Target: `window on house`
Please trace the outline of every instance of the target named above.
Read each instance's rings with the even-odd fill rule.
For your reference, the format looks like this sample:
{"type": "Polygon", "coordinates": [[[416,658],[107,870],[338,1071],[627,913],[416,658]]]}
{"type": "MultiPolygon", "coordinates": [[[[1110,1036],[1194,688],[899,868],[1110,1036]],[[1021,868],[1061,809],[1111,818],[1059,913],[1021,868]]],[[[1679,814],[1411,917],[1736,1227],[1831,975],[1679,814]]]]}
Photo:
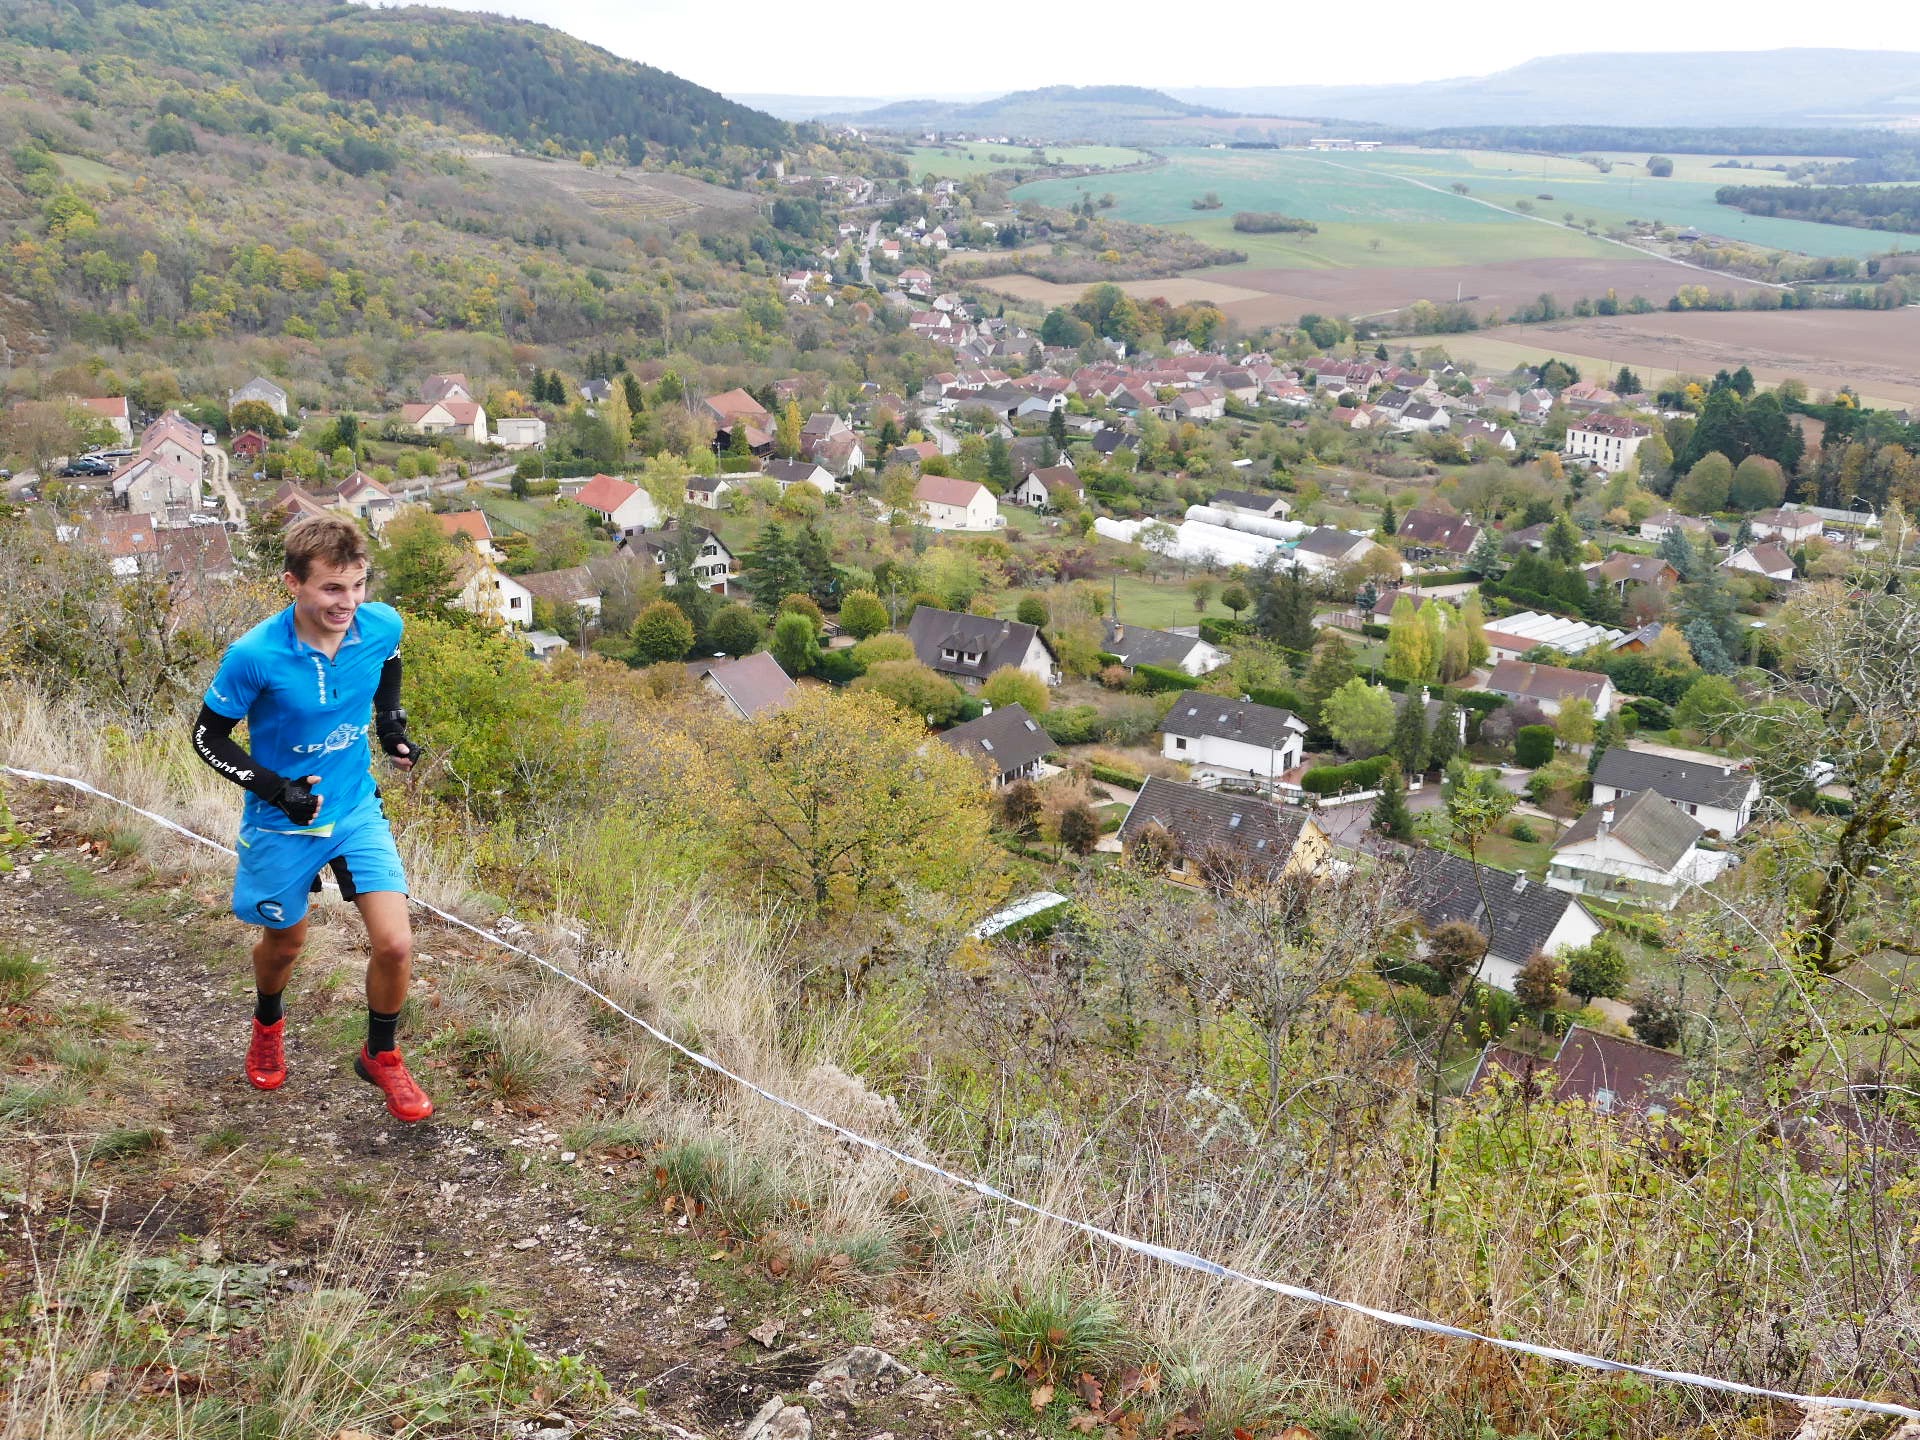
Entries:
{"type": "Polygon", "coordinates": [[[521,607],[521,598],[517,596],[509,597],[509,608],[516,610],[521,607]]]}
{"type": "Polygon", "coordinates": [[[1186,750],[1188,747],[1188,742],[1186,737],[1175,737],[1174,744],[1176,750],[1186,750]]]}
{"type": "Polygon", "coordinates": [[[1609,1088],[1602,1088],[1595,1091],[1594,1100],[1595,1108],[1601,1113],[1611,1113],[1615,1106],[1615,1092],[1609,1088]]]}

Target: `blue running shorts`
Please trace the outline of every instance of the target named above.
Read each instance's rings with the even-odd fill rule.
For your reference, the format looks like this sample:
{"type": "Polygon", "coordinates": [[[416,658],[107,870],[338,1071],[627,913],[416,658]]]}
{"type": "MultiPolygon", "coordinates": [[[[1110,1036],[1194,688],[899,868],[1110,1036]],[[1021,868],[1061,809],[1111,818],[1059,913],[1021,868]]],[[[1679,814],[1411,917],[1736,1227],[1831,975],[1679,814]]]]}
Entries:
{"type": "Polygon", "coordinates": [[[322,870],[332,868],[344,899],[375,892],[407,893],[407,881],[388,820],[376,794],[345,819],[296,834],[241,825],[232,910],[241,922],[276,929],[290,928],[305,918],[315,883],[322,870]]]}

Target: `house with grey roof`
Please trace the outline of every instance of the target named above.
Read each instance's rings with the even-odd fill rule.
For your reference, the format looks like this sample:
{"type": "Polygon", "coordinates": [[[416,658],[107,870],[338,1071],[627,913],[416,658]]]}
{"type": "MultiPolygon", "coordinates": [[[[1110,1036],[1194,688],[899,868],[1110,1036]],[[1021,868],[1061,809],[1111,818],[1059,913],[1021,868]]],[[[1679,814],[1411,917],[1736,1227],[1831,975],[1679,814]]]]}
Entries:
{"type": "Polygon", "coordinates": [[[1304,811],[1250,796],[1210,790],[1157,777],[1149,777],[1127,814],[1119,832],[1123,853],[1134,858],[1142,844],[1165,846],[1166,877],[1187,885],[1217,884],[1225,877],[1268,882],[1287,875],[1319,873],[1333,858],[1328,836],[1304,811]]]}
{"type": "Polygon", "coordinates": [[[1593,803],[1556,842],[1550,860],[1547,885],[1571,893],[1662,909],[1672,909],[1688,888],[1714,880],[1733,860],[1726,852],[1701,850],[1697,843],[1705,834],[1705,826],[1655,790],[1642,790],[1621,800],[1593,803]]]}
{"type": "Polygon", "coordinates": [[[1106,622],[1102,650],[1115,657],[1128,672],[1143,664],[1165,669],[1177,670],[1194,677],[1202,676],[1226,664],[1230,658],[1227,652],[1198,637],[1122,623],[1109,618],[1106,622]]]}
{"type": "Polygon", "coordinates": [[[1601,755],[1593,773],[1593,800],[1596,805],[1623,800],[1642,791],[1654,790],[1686,812],[1710,832],[1732,839],[1751,822],[1761,794],[1760,782],[1752,769],[1702,754],[1689,758],[1613,745],[1601,755]]]}
{"type": "Polygon", "coordinates": [[[1335,528],[1322,526],[1309,531],[1300,537],[1287,557],[1301,565],[1304,570],[1318,574],[1328,574],[1364,560],[1375,544],[1370,538],[1335,528]]]}
{"type": "Polygon", "coordinates": [[[1536,952],[1552,955],[1589,944],[1602,931],[1599,923],[1575,897],[1522,875],[1498,870],[1437,849],[1419,849],[1410,854],[1401,877],[1410,910],[1429,931],[1454,920],[1467,923],[1487,937],[1488,947],[1478,977],[1484,982],[1510,992],[1522,967],[1536,952]]]}
{"type": "Polygon", "coordinates": [[[1306,722],[1286,709],[1191,691],[1183,692],[1162,721],[1163,756],[1188,763],[1196,772],[1223,778],[1253,780],[1270,789],[1303,759],[1306,722]]]}
{"type": "Polygon", "coordinates": [[[1039,630],[1031,624],[953,612],[922,605],[915,609],[906,632],[920,662],[966,687],[976,686],[1006,665],[1023,670],[1052,687],[1061,681],[1056,660],[1039,630]]]}
{"type": "Polygon", "coordinates": [[[1531,701],[1549,716],[1558,715],[1563,704],[1574,699],[1584,698],[1592,703],[1595,719],[1604,719],[1614,705],[1614,690],[1607,675],[1508,658],[1496,663],[1484,688],[1512,702],[1531,701]]]}
{"type": "Polygon", "coordinates": [[[1022,705],[1013,702],[939,734],[938,740],[952,748],[983,763],[991,789],[1000,789],[1037,773],[1046,753],[1052,748],[1051,738],[1022,705]]]}

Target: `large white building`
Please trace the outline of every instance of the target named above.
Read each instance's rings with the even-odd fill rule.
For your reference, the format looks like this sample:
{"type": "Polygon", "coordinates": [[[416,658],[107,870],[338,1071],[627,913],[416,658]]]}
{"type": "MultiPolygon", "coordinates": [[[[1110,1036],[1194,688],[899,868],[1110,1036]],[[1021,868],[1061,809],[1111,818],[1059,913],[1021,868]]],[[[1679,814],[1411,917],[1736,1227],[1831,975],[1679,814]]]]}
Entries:
{"type": "Polygon", "coordinates": [[[1653,432],[1649,425],[1623,416],[1601,414],[1568,426],[1562,452],[1567,458],[1585,461],[1604,471],[1616,471],[1630,465],[1641,444],[1651,437],[1653,432]]]}
{"type": "Polygon", "coordinates": [[[992,492],[979,483],[946,476],[923,475],[916,486],[914,497],[920,511],[921,522],[931,529],[957,531],[984,531],[999,528],[1005,523],[992,492]]]}
{"type": "Polygon", "coordinates": [[[1306,723],[1286,709],[1188,691],[1181,696],[1162,722],[1163,756],[1188,763],[1197,771],[1258,781],[1271,788],[1303,759],[1306,723]]]}

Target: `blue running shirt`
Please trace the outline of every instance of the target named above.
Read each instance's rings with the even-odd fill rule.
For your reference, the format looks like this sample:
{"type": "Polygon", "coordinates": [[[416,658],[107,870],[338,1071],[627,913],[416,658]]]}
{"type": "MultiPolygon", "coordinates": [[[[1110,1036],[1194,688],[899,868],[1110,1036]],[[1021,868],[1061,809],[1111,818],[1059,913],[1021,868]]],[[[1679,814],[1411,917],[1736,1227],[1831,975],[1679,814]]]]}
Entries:
{"type": "Polygon", "coordinates": [[[293,780],[315,774],[324,804],[314,827],[298,828],[281,811],[248,791],[244,802],[243,825],[284,833],[328,835],[375,794],[368,737],[374,695],[384,663],[398,651],[404,625],[401,615],[389,605],[370,601],[359,606],[337,653],[332,659],[297,636],[292,605],[260,623],[230,645],[203,699],[219,715],[248,721],[248,752],[264,767],[293,780]]]}

